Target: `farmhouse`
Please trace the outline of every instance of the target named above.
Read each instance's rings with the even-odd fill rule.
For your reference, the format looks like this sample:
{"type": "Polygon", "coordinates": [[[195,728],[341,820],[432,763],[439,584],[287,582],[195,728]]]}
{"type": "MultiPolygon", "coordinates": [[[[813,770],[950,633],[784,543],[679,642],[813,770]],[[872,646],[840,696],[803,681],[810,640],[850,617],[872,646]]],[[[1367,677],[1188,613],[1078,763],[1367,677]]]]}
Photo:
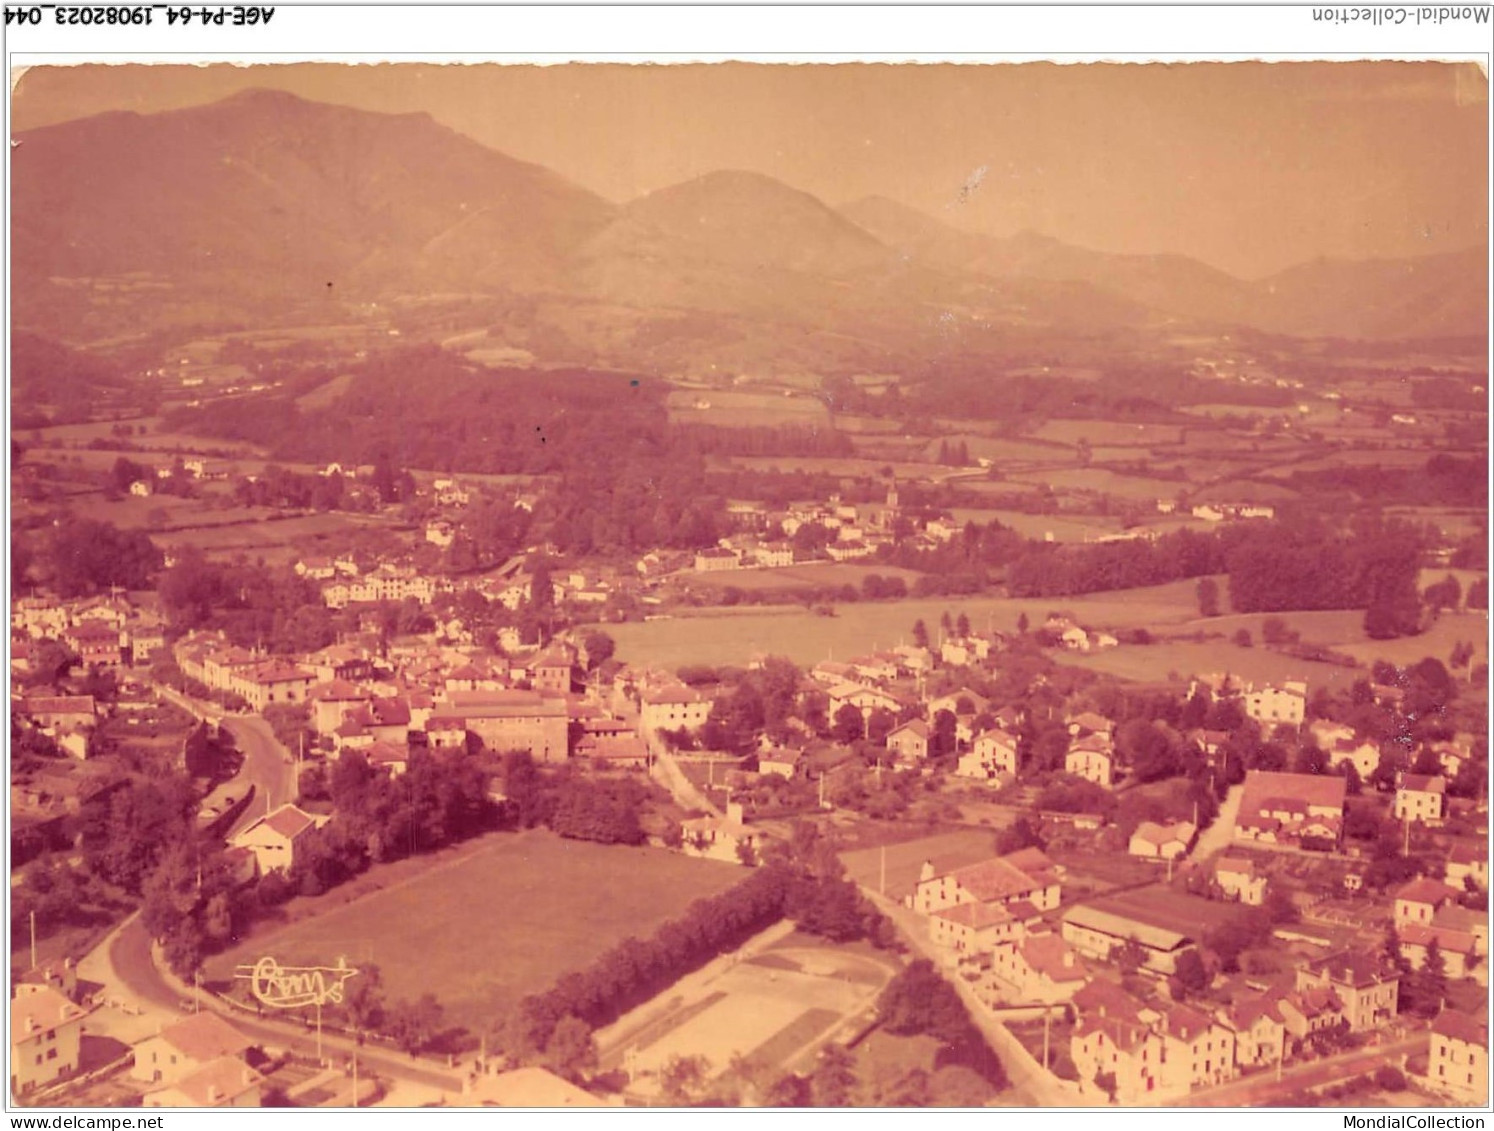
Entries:
{"type": "Polygon", "coordinates": [[[1398,931],[1408,924],[1429,925],[1440,908],[1455,901],[1460,890],[1443,883],[1423,877],[1406,883],[1394,892],[1394,922],[1398,931]]]}
{"type": "Polygon", "coordinates": [[[694,568],[697,572],[716,572],[736,569],[740,567],[740,563],[737,553],[731,550],[717,547],[701,551],[695,555],[694,568]]]}
{"type": "Polygon", "coordinates": [[[1176,858],[1185,854],[1192,842],[1196,829],[1192,823],[1185,821],[1164,825],[1149,821],[1142,821],[1130,838],[1129,854],[1142,857],[1167,860],[1176,858]]]}
{"type": "Polygon", "coordinates": [[[646,730],[677,729],[697,730],[707,721],[712,707],[712,701],[682,683],[678,683],[645,690],[641,699],[641,723],[646,730]]]}
{"type": "Polygon", "coordinates": [[[1008,1001],[1054,1004],[1070,1000],[1089,980],[1089,971],[1071,946],[1058,934],[1042,933],[996,943],[993,948],[990,974],[999,982],[998,991],[1008,1001]]]}
{"type": "Polygon", "coordinates": [[[1488,855],[1487,844],[1460,839],[1454,842],[1448,849],[1445,876],[1446,882],[1461,889],[1470,878],[1476,886],[1486,890],[1488,886],[1488,855]]]}
{"type": "Polygon", "coordinates": [[[1018,746],[1016,737],[1001,729],[990,729],[977,736],[970,751],[960,757],[956,772],[959,776],[991,781],[1003,774],[1016,774],[1018,746]]]}
{"type": "Polygon", "coordinates": [[[1286,724],[1300,726],[1304,720],[1307,695],[1307,684],[1299,681],[1287,681],[1280,688],[1267,686],[1251,691],[1244,696],[1244,709],[1247,716],[1264,725],[1286,724]]]}
{"type": "Polygon", "coordinates": [[[569,755],[569,719],[566,701],[561,697],[543,695],[534,691],[499,691],[495,692],[449,692],[439,709],[442,717],[464,720],[466,730],[476,734],[490,751],[527,750],[536,761],[564,761],[569,755]]]}
{"type": "Polygon", "coordinates": [[[21,701],[21,713],[27,716],[39,727],[46,729],[54,728],[68,730],[93,726],[97,720],[96,705],[93,696],[30,696],[21,701]]]}
{"type": "Polygon", "coordinates": [[[1255,868],[1253,862],[1247,859],[1226,856],[1219,859],[1214,865],[1214,878],[1226,898],[1233,899],[1250,906],[1258,906],[1263,904],[1267,878],[1255,868]]]}
{"type": "Polygon", "coordinates": [[[1395,819],[1403,821],[1416,821],[1430,826],[1441,825],[1445,816],[1446,784],[1444,777],[1403,773],[1399,773],[1394,808],[1395,819]]]}
{"type": "Polygon", "coordinates": [[[1061,890],[1061,869],[1037,849],[1025,849],[1016,853],[938,874],[930,861],[924,863],[912,900],[914,909],[925,915],[963,903],[999,904],[1013,910],[1013,904],[1029,903],[1040,912],[1058,907],[1061,890]]]}
{"type": "Polygon", "coordinates": [[[248,849],[253,852],[261,876],[277,869],[289,871],[297,860],[299,849],[311,832],[329,818],[318,818],[301,810],[293,804],[287,803],[261,818],[235,836],[231,841],[232,847],[248,849]]]}
{"type": "Polygon", "coordinates": [[[1024,929],[1022,922],[1004,905],[969,902],[954,905],[932,913],[929,917],[930,936],[935,944],[949,949],[960,955],[976,955],[988,953],[998,943],[1020,936],[1024,929]]]}
{"type": "Polygon", "coordinates": [[[1096,734],[1090,734],[1072,741],[1065,759],[1065,772],[1109,789],[1114,779],[1113,758],[1108,739],[1096,734]]]}
{"type": "Polygon", "coordinates": [[[1346,781],[1337,775],[1312,775],[1250,770],[1246,777],[1233,835],[1235,840],[1248,840],[1305,847],[1336,846],[1342,828],[1346,781]]]}
{"type": "Polygon", "coordinates": [[[899,760],[907,762],[917,762],[926,759],[929,753],[930,738],[928,726],[923,720],[913,720],[894,729],[887,737],[886,746],[899,760]]]}

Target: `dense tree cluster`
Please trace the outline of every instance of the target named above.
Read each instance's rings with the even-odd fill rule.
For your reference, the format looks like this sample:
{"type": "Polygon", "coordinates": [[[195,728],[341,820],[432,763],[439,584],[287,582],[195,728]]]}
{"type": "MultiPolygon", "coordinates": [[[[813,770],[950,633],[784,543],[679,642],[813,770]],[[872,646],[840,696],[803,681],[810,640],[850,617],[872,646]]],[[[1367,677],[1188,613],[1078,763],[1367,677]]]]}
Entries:
{"type": "Polygon", "coordinates": [[[576,1018],[594,1029],[607,1024],[719,954],[736,947],[783,916],[785,895],[793,873],[784,865],[771,865],[757,869],[726,892],[694,902],[681,918],[664,923],[646,942],[630,937],[608,951],[583,970],[565,975],[549,991],[524,998],[496,1036],[510,1056],[530,1062],[542,1059],[565,1018],[576,1018]]]}
{"type": "Polygon", "coordinates": [[[1421,530],[1402,523],[1362,522],[1345,535],[1320,524],[1276,522],[1261,530],[1262,537],[1237,544],[1228,555],[1230,600],[1236,612],[1273,612],[1297,609],[1368,609],[1375,617],[1373,624],[1367,616],[1366,629],[1372,635],[1402,635],[1416,631],[1420,616],[1420,599],[1415,585],[1424,542],[1421,530]]]}
{"type": "Polygon", "coordinates": [[[1006,1071],[970,1018],[956,991],[926,959],[918,959],[907,966],[884,988],[877,1002],[877,1011],[883,1025],[891,1033],[902,1035],[928,1034],[941,1043],[936,1065],[963,1064],[976,1072],[997,1089],[1006,1085],[1006,1071]]]}
{"type": "Polygon", "coordinates": [[[210,561],[196,546],[183,546],[173,565],[162,572],[156,589],[174,632],[208,629],[222,630],[234,644],[245,647],[262,646],[273,652],[292,654],[315,651],[332,643],[337,636],[333,614],[324,605],[315,584],[297,576],[293,572],[243,560],[227,563],[210,561]]]}
{"type": "Polygon", "coordinates": [[[37,580],[50,585],[63,598],[85,596],[117,587],[125,589],[142,589],[148,587],[161,564],[162,555],[143,531],[121,531],[111,523],[68,516],[61,517],[45,536],[23,536],[22,560],[28,567],[16,581],[37,580]]]}

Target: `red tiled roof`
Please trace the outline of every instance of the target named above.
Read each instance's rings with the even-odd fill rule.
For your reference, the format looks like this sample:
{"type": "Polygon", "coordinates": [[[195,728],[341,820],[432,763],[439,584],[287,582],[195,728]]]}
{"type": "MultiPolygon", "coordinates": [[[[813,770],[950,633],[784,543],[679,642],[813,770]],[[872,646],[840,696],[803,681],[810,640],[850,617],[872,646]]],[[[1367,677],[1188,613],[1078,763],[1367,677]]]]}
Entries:
{"type": "Polygon", "coordinates": [[[231,1104],[233,1100],[262,1083],[265,1077],[239,1057],[228,1055],[216,1059],[163,1091],[175,1091],[191,1102],[192,1106],[207,1108],[231,1104]]]}
{"type": "Polygon", "coordinates": [[[1042,885],[1002,858],[978,863],[955,871],[949,874],[960,886],[982,902],[997,902],[1028,894],[1042,885]]]}
{"type": "Polygon", "coordinates": [[[1252,814],[1262,810],[1264,799],[1288,798],[1310,806],[1342,808],[1346,792],[1346,780],[1339,775],[1316,775],[1261,771],[1249,771],[1246,776],[1240,810],[1241,814],[1252,814]]]}
{"type": "Polygon", "coordinates": [[[1020,948],[1024,960],[1033,971],[1056,983],[1086,981],[1089,975],[1086,967],[1082,964],[1073,950],[1058,934],[1040,934],[1027,937],[1020,948]]]}
{"type": "Polygon", "coordinates": [[[237,1056],[254,1045],[252,1041],[219,1015],[210,1011],[204,1011],[191,1015],[163,1029],[159,1035],[186,1056],[199,1063],[207,1063],[226,1056],[237,1056]]]}
{"type": "Polygon", "coordinates": [[[58,991],[48,986],[42,985],[18,994],[11,1002],[11,1044],[15,1045],[33,1035],[82,1018],[86,1012],[58,991]]]}
{"type": "Polygon", "coordinates": [[[933,916],[978,930],[990,926],[1000,925],[1013,921],[1013,915],[1001,905],[972,902],[959,904],[934,912],[933,916]]]}
{"type": "Polygon", "coordinates": [[[1488,1050],[1488,1025],[1487,1021],[1453,1009],[1444,1009],[1434,1021],[1431,1027],[1431,1032],[1470,1044],[1488,1050]]]}
{"type": "Polygon", "coordinates": [[[293,804],[288,803],[278,808],[249,827],[241,836],[262,825],[289,839],[294,839],[315,826],[315,819],[293,804]]]}
{"type": "Polygon", "coordinates": [[[1168,1035],[1190,1043],[1199,1035],[1207,1031],[1212,1025],[1211,1018],[1185,1005],[1179,1004],[1173,1006],[1164,1016],[1164,1027],[1168,1035]]]}
{"type": "Polygon", "coordinates": [[[1396,889],[1393,895],[1395,900],[1435,905],[1455,898],[1459,894],[1458,889],[1444,883],[1425,877],[1419,877],[1396,889]]]}
{"type": "Polygon", "coordinates": [[[1398,787],[1400,790],[1444,794],[1446,787],[1446,780],[1440,775],[1422,775],[1402,773],[1398,787]]]}

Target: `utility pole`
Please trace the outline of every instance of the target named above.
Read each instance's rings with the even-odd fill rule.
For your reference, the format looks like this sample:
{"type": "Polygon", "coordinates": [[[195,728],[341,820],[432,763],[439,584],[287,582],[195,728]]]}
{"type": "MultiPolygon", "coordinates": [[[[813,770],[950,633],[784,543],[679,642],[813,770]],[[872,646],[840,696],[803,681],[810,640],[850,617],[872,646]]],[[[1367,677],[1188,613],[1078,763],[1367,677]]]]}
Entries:
{"type": "Polygon", "coordinates": [[[34,971],[37,967],[36,921],[36,913],[34,909],[30,913],[29,919],[30,923],[30,946],[31,968],[34,971]]]}
{"type": "Polygon", "coordinates": [[[879,891],[879,895],[885,896],[886,864],[886,847],[884,843],[880,849],[879,891]]]}

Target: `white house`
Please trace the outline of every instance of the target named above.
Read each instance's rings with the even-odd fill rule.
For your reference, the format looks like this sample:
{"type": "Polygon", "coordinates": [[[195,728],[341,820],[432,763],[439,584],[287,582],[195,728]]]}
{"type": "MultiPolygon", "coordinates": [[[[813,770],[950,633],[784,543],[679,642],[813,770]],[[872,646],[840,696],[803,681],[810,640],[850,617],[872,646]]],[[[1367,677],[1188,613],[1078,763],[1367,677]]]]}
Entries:
{"type": "Polygon", "coordinates": [[[1129,853],[1135,856],[1165,860],[1175,859],[1187,853],[1197,829],[1191,822],[1182,821],[1166,825],[1144,820],[1138,825],[1129,842],[1129,853]]]}
{"type": "Polygon", "coordinates": [[[326,823],[327,817],[317,817],[303,811],[293,804],[288,802],[261,818],[231,839],[232,847],[249,849],[254,855],[261,876],[277,869],[289,871],[296,861],[299,847],[313,830],[326,823]]]}

